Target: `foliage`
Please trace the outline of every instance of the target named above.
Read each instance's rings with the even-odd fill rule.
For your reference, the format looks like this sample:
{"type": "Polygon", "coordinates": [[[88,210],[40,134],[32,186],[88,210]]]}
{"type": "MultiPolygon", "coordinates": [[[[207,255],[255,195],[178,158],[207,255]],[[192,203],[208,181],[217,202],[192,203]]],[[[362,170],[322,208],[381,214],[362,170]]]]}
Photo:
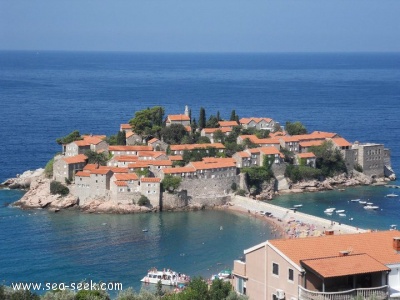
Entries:
{"type": "Polygon", "coordinates": [[[160,299],[148,290],[141,290],[140,293],[135,293],[132,288],[129,288],[125,290],[118,293],[116,300],[155,300],[160,299]]]}
{"type": "Polygon", "coordinates": [[[246,181],[249,186],[254,186],[256,189],[256,193],[260,191],[263,183],[266,182],[270,181],[273,177],[273,172],[269,169],[271,168],[261,167],[244,167],[246,168],[242,168],[242,172],[247,174],[246,175],[246,181]]]}
{"type": "Polygon", "coordinates": [[[64,290],[59,290],[49,291],[44,295],[40,298],[43,300],[75,300],[75,294],[72,290],[66,289],[64,290]]]}
{"type": "Polygon", "coordinates": [[[117,134],[116,141],[117,144],[115,145],[126,145],[126,133],[123,129],[123,131],[119,131],[117,134]]]}
{"type": "Polygon", "coordinates": [[[69,193],[69,189],[61,183],[57,181],[51,181],[50,186],[50,193],[54,195],[57,194],[64,196],[68,194],[69,193]]]}
{"type": "Polygon", "coordinates": [[[230,283],[228,282],[224,282],[223,280],[219,279],[214,279],[210,287],[209,293],[210,295],[210,299],[212,300],[216,300],[225,299],[229,294],[232,289],[232,287],[230,283]]]}
{"type": "Polygon", "coordinates": [[[237,152],[243,151],[244,150],[244,146],[236,143],[237,142],[228,142],[226,140],[224,144],[225,148],[225,152],[227,157],[231,157],[237,152]]]}
{"type": "Polygon", "coordinates": [[[194,277],[190,282],[188,285],[187,289],[182,292],[185,293],[190,294],[190,299],[195,300],[206,300],[210,299],[207,283],[204,281],[202,277],[194,277]]]}
{"type": "Polygon", "coordinates": [[[163,120],[165,111],[163,107],[155,106],[156,107],[149,108],[136,112],[134,117],[129,122],[133,129],[135,133],[140,134],[144,134],[151,135],[151,134],[159,136],[163,124],[163,120]]]}
{"type": "Polygon", "coordinates": [[[306,128],[302,123],[298,121],[294,122],[287,121],[285,126],[286,132],[290,135],[299,135],[308,133],[306,128]]]}
{"type": "Polygon", "coordinates": [[[211,144],[211,142],[209,138],[205,136],[200,136],[197,141],[198,144],[211,144]]]}
{"type": "Polygon", "coordinates": [[[198,126],[200,130],[206,127],[206,115],[205,110],[202,106],[200,109],[200,113],[199,118],[198,126]]]}
{"type": "Polygon", "coordinates": [[[244,138],[242,145],[247,149],[253,148],[257,148],[259,146],[251,141],[249,140],[251,139],[247,138],[245,140],[244,138]]]}
{"type": "Polygon", "coordinates": [[[235,110],[232,110],[231,112],[230,119],[228,120],[233,121],[237,121],[239,118],[239,116],[237,116],[235,110]]]}
{"type": "Polygon", "coordinates": [[[325,141],[319,146],[314,146],[309,148],[311,153],[312,152],[316,155],[316,168],[320,169],[323,176],[328,177],[332,177],[336,175],[347,171],[346,165],[342,155],[339,149],[333,147],[332,141],[325,141]]]}
{"type": "Polygon", "coordinates": [[[75,298],[77,300],[110,300],[110,296],[104,291],[100,290],[81,290],[76,293],[75,298]]]}
{"type": "Polygon", "coordinates": [[[61,138],[57,138],[56,141],[57,143],[61,145],[64,144],[68,144],[74,141],[81,140],[83,139],[80,134],[79,131],[76,130],[65,136],[61,138]]]}
{"type": "Polygon", "coordinates": [[[192,133],[196,132],[197,128],[198,130],[198,125],[196,119],[194,118],[191,122],[192,133]]]}
{"type": "Polygon", "coordinates": [[[275,123],[274,126],[274,132],[282,132],[283,130],[279,123],[275,123]]]}
{"type": "Polygon", "coordinates": [[[218,125],[219,119],[213,115],[212,114],[206,124],[206,127],[209,128],[215,128],[219,127],[219,123],[218,125]]]}
{"type": "Polygon", "coordinates": [[[261,139],[268,138],[270,133],[270,131],[268,130],[256,130],[255,134],[257,137],[257,138],[261,139]]]}
{"type": "Polygon", "coordinates": [[[180,160],[178,161],[173,161],[172,164],[173,167],[183,167],[185,164],[185,162],[180,160]]]}
{"type": "Polygon", "coordinates": [[[28,290],[22,290],[24,289],[16,290],[0,285],[0,299],[3,300],[39,300],[40,298],[39,296],[35,294],[28,290]]]}
{"type": "Polygon", "coordinates": [[[293,164],[295,154],[289,150],[285,148],[281,148],[280,152],[284,155],[284,161],[289,163],[293,164]]]}
{"type": "Polygon", "coordinates": [[[138,176],[139,178],[142,177],[149,177],[150,175],[150,170],[146,168],[143,170],[136,169],[135,172],[138,176]]]}
{"type": "Polygon", "coordinates": [[[187,135],[187,133],[185,127],[181,124],[172,124],[169,126],[164,127],[161,131],[160,134],[164,142],[168,144],[180,144],[182,139],[187,135]]]}
{"type": "Polygon", "coordinates": [[[162,288],[162,285],[161,280],[159,280],[156,285],[156,287],[155,296],[162,297],[165,293],[162,288]]]}
{"type": "Polygon", "coordinates": [[[218,142],[223,143],[225,142],[225,139],[226,135],[220,130],[216,130],[214,133],[213,137],[214,141],[214,142],[218,142]]]}
{"type": "Polygon", "coordinates": [[[52,160],[49,160],[45,167],[44,173],[47,178],[52,178],[53,174],[53,168],[54,158],[50,159],[52,160]]]}
{"type": "Polygon", "coordinates": [[[98,153],[94,151],[90,150],[86,150],[85,153],[85,154],[88,158],[88,163],[93,164],[97,164],[99,167],[100,165],[104,166],[108,163],[107,162],[108,159],[104,153],[98,153]]]}
{"type": "Polygon", "coordinates": [[[232,190],[235,191],[237,190],[237,184],[234,182],[232,182],[231,187],[232,190]]]}
{"type": "Polygon", "coordinates": [[[150,204],[150,201],[146,196],[142,195],[141,196],[138,201],[137,204],[140,206],[146,206],[150,204]]]}
{"type": "Polygon", "coordinates": [[[354,166],[354,170],[355,170],[362,173],[363,171],[363,170],[362,166],[358,163],[357,162],[354,166]]]}
{"type": "Polygon", "coordinates": [[[180,178],[182,177],[174,176],[167,174],[162,181],[162,185],[163,189],[169,192],[173,192],[177,189],[179,188],[182,179],[180,178]]]}
{"type": "Polygon", "coordinates": [[[317,169],[307,166],[300,166],[288,165],[286,168],[285,173],[285,177],[286,177],[290,178],[293,182],[297,182],[303,180],[319,179],[322,173],[321,170],[317,169]]]}
{"type": "Polygon", "coordinates": [[[238,294],[234,291],[230,291],[229,295],[224,299],[227,300],[246,300],[250,299],[248,297],[244,295],[240,295],[238,294]]]}

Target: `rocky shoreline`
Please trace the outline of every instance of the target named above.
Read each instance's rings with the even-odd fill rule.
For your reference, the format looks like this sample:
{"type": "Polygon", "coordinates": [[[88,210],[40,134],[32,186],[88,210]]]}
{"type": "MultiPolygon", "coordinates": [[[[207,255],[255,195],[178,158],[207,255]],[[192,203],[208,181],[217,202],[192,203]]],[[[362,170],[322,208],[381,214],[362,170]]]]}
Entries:
{"type": "MultiPolygon", "coordinates": [[[[9,179],[2,183],[2,187],[13,189],[22,189],[27,191],[21,199],[11,205],[25,209],[38,209],[36,208],[48,209],[56,212],[62,209],[78,209],[83,212],[88,213],[107,213],[122,214],[135,213],[156,212],[160,209],[130,204],[119,204],[103,199],[94,199],[88,202],[83,205],[79,205],[79,199],[70,194],[66,196],[56,195],[50,194],[50,185],[51,179],[46,178],[44,174],[44,169],[38,169],[34,171],[27,171],[15,178],[9,179]]],[[[348,174],[344,173],[340,175],[320,181],[316,180],[306,181],[295,183],[289,183],[289,188],[284,190],[274,191],[273,185],[267,185],[261,194],[254,197],[258,200],[271,200],[278,195],[294,193],[314,192],[338,189],[363,185],[386,185],[390,179],[386,178],[371,178],[355,170],[348,174]]],[[[196,205],[190,205],[183,207],[175,208],[169,207],[166,211],[200,210],[207,207],[196,205]]]]}

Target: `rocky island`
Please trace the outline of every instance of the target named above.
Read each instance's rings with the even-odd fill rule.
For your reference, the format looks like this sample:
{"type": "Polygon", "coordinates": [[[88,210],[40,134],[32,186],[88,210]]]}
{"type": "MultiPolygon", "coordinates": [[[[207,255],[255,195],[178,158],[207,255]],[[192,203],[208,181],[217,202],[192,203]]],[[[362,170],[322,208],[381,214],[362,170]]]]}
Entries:
{"type": "Polygon", "coordinates": [[[48,208],[56,211],[66,208],[77,208],[86,212],[121,213],[149,212],[161,210],[175,210],[198,209],[228,204],[233,194],[246,196],[259,200],[271,200],[277,194],[320,191],[359,185],[384,184],[396,178],[390,164],[390,151],[381,144],[355,142],[351,143],[336,133],[316,131],[309,133],[301,122],[286,122],[284,128],[271,118],[261,117],[239,118],[233,110],[229,120],[222,120],[219,113],[206,119],[205,110],[201,107],[198,122],[192,116],[187,106],[183,114],[164,116],[164,109],[159,106],[137,112],[129,122],[121,125],[116,135],[111,136],[87,134],[83,136],[77,131],[57,140],[63,151],[57,155],[43,169],[28,171],[3,183],[5,187],[27,189],[27,193],[13,205],[23,208],[48,208]]]}

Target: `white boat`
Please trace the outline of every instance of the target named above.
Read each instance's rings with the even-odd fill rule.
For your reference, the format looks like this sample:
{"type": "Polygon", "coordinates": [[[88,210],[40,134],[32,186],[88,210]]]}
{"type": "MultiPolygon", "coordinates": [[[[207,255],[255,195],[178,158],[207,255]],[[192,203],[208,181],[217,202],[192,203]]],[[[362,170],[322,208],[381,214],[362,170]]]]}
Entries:
{"type": "Polygon", "coordinates": [[[339,213],[339,216],[342,217],[346,217],[346,214],[344,213],[339,213]]]}
{"type": "Polygon", "coordinates": [[[367,202],[366,204],[370,206],[374,205],[373,204],[372,202],[367,202]]]}
{"type": "Polygon", "coordinates": [[[335,210],[335,208],[328,208],[323,211],[326,213],[333,213],[335,210]]]}
{"type": "Polygon", "coordinates": [[[393,224],[391,225],[390,226],[390,230],[397,230],[397,225],[393,224]]]}
{"type": "Polygon", "coordinates": [[[393,193],[386,195],[386,197],[398,197],[398,195],[393,193]]]}
{"type": "Polygon", "coordinates": [[[365,208],[363,209],[370,210],[375,210],[379,209],[379,206],[367,205],[363,207],[365,208]]]}
{"type": "Polygon", "coordinates": [[[220,271],[218,274],[216,274],[211,276],[211,280],[220,279],[224,281],[229,281],[229,280],[232,276],[232,271],[228,269],[220,271]]]}
{"type": "Polygon", "coordinates": [[[344,210],[336,210],[336,213],[341,214],[339,213],[344,213],[346,211],[344,210]]]}
{"type": "Polygon", "coordinates": [[[296,208],[298,208],[304,206],[302,204],[298,204],[293,206],[296,208]]]}
{"type": "Polygon", "coordinates": [[[350,220],[348,221],[353,221],[353,217],[352,217],[348,219],[350,220]]]}
{"type": "Polygon", "coordinates": [[[352,199],[351,202],[358,202],[362,199],[352,199]]]}
{"type": "Polygon", "coordinates": [[[368,201],[359,201],[359,203],[365,205],[367,202],[368,201]]]}
{"type": "Polygon", "coordinates": [[[153,268],[149,270],[147,275],[140,282],[156,284],[160,281],[162,285],[175,286],[179,284],[185,284],[189,283],[190,279],[190,277],[184,274],[173,271],[169,269],[159,270],[155,269],[157,268],[153,268]]]}

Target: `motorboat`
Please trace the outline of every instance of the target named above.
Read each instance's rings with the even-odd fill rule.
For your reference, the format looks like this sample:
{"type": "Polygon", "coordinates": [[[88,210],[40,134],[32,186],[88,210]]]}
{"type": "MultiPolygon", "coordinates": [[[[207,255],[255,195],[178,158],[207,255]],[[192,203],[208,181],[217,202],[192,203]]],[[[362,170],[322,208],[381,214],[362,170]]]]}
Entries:
{"type": "Polygon", "coordinates": [[[335,210],[335,208],[328,208],[323,211],[328,214],[330,213],[333,213],[335,210]]]}
{"type": "Polygon", "coordinates": [[[344,213],[346,211],[344,210],[336,210],[336,213],[341,214],[339,213],[344,213]]]}
{"type": "Polygon", "coordinates": [[[339,213],[338,215],[341,217],[346,217],[346,214],[344,213],[339,213]]]}
{"type": "Polygon", "coordinates": [[[389,194],[387,194],[386,197],[398,197],[398,195],[393,193],[389,194]]]}
{"type": "Polygon", "coordinates": [[[367,204],[367,201],[359,201],[359,203],[364,205],[367,204]]]}
{"type": "Polygon", "coordinates": [[[369,210],[375,210],[379,209],[379,206],[370,205],[366,205],[365,207],[364,205],[364,209],[369,210]]]}
{"type": "Polygon", "coordinates": [[[146,276],[140,281],[146,283],[156,284],[160,281],[162,285],[175,286],[179,284],[185,284],[189,283],[190,279],[190,277],[184,274],[173,271],[169,269],[158,270],[155,268],[151,268],[148,272],[146,276]]]}
{"type": "Polygon", "coordinates": [[[300,204],[296,204],[298,205],[294,205],[293,207],[298,208],[302,207],[304,205],[300,204]]]}
{"type": "Polygon", "coordinates": [[[358,202],[362,199],[352,199],[349,201],[354,202],[358,202]]]}
{"type": "Polygon", "coordinates": [[[370,206],[374,205],[373,204],[372,202],[367,202],[366,204],[370,206]]]}
{"type": "Polygon", "coordinates": [[[232,276],[232,271],[228,269],[220,271],[218,274],[216,274],[212,275],[211,278],[212,281],[216,279],[220,279],[224,281],[229,281],[232,276]]]}
{"type": "Polygon", "coordinates": [[[390,230],[397,230],[397,225],[393,224],[391,225],[390,226],[390,230]]]}

